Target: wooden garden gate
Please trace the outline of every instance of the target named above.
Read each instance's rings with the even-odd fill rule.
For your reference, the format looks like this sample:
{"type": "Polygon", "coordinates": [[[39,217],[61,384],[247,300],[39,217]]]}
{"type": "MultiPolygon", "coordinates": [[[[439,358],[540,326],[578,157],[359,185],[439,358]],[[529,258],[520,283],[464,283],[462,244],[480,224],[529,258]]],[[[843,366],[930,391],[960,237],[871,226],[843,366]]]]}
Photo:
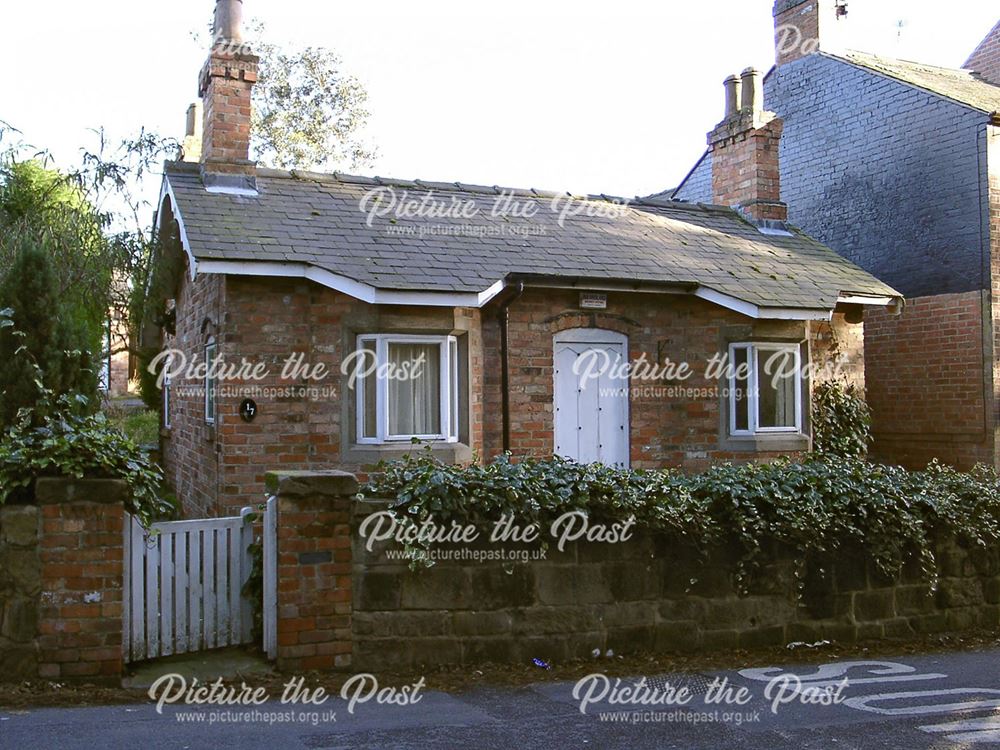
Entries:
{"type": "Polygon", "coordinates": [[[254,533],[252,508],[244,508],[239,516],[155,523],[148,532],[134,517],[128,517],[125,530],[124,631],[123,649],[126,662],[248,643],[253,640],[253,609],[251,601],[242,595],[242,589],[251,574],[252,563],[250,549],[254,533]]]}

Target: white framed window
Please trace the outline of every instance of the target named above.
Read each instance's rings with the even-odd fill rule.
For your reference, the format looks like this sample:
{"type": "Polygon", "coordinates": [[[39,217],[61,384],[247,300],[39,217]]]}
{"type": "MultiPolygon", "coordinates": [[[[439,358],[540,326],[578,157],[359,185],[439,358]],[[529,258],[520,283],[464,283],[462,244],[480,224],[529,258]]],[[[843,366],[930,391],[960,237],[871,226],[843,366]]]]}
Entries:
{"type": "Polygon", "coordinates": [[[216,357],[217,347],[214,337],[209,339],[205,346],[204,354],[205,358],[206,369],[204,381],[205,397],[205,422],[208,424],[214,424],[216,420],[216,408],[215,397],[216,383],[213,364],[216,357]]]}
{"type": "Polygon", "coordinates": [[[754,342],[750,343],[734,343],[729,346],[729,430],[731,435],[744,436],[773,433],[800,433],[802,429],[802,372],[799,345],[754,342]]]}
{"type": "Polygon", "coordinates": [[[453,336],[390,334],[363,334],[358,337],[354,368],[357,410],[357,442],[363,444],[376,444],[416,439],[457,442],[459,431],[459,376],[457,339],[453,336]]]}

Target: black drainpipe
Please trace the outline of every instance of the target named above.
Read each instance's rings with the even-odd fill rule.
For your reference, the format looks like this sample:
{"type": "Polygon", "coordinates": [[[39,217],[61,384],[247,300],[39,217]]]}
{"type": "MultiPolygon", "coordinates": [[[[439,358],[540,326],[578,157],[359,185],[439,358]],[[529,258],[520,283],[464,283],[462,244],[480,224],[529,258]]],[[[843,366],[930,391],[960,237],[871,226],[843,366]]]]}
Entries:
{"type": "Polygon", "coordinates": [[[508,338],[509,328],[509,308],[524,292],[524,282],[518,282],[517,292],[504,301],[499,311],[501,358],[501,387],[502,409],[502,448],[505,453],[510,449],[509,368],[509,342],[508,338]]]}

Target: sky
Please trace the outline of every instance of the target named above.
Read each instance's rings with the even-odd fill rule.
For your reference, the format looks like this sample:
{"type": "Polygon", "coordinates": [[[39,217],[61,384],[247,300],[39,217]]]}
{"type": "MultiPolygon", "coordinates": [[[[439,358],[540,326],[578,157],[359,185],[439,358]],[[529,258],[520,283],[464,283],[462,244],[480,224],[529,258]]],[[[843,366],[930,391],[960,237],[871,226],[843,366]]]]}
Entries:
{"type": "MultiPolygon", "coordinates": [[[[245,15],[265,21],[270,41],[291,46],[321,46],[333,49],[369,92],[371,117],[365,137],[379,148],[377,162],[364,174],[627,196],[642,195],[676,186],[704,149],[705,135],[723,115],[723,78],[750,65],[766,71],[773,61],[772,0],[639,1],[505,0],[498,2],[391,0],[346,3],[335,0],[245,0],[245,15]]],[[[0,0],[0,25],[6,29],[0,55],[0,118],[21,130],[25,141],[50,149],[58,163],[75,163],[81,147],[95,147],[94,128],[104,127],[113,138],[146,130],[181,138],[187,106],[197,97],[197,75],[207,51],[192,39],[192,32],[208,27],[214,0],[125,0],[22,2],[0,0]]],[[[845,42],[850,48],[957,68],[998,19],[995,0],[850,0],[845,42]]]]}

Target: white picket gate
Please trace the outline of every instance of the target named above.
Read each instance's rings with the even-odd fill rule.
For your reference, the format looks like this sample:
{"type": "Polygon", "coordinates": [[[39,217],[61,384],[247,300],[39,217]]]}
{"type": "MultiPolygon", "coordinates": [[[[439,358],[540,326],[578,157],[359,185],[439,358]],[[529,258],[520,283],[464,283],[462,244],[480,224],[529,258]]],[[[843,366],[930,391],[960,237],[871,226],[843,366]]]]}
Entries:
{"type": "Polygon", "coordinates": [[[251,557],[248,549],[253,540],[252,509],[244,507],[240,516],[155,523],[148,532],[131,516],[125,530],[125,590],[123,648],[125,660],[131,662],[164,656],[247,643],[252,640],[252,604],[240,594],[251,573],[251,557]]]}

